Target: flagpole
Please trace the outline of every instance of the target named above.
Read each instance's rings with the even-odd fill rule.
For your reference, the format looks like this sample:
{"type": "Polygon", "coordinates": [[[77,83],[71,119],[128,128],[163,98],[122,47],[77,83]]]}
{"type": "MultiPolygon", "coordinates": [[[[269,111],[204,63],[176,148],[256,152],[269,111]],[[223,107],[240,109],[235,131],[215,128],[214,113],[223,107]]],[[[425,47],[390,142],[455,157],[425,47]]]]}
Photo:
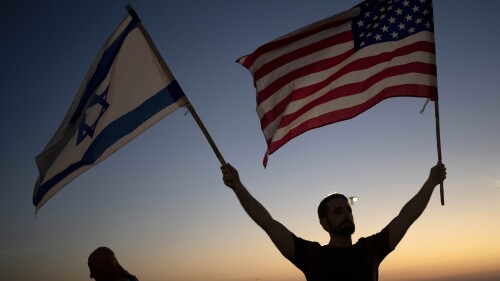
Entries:
{"type": "Polygon", "coordinates": [[[226,165],[226,162],[214,142],[209,133],[202,122],[189,100],[187,100],[186,106],[192,115],[198,125],[202,131],[210,145],[212,149],[216,155],[221,165],[224,166],[226,165]]]}
{"type": "MultiPolygon", "coordinates": [[[[435,109],[436,129],[436,136],[437,144],[438,162],[442,164],[441,144],[440,135],[439,108],[438,101],[437,99],[434,101],[435,105],[435,109]]],[[[444,205],[444,189],[443,182],[441,182],[440,185],[440,193],[441,205],[444,205]]]]}
{"type": "MultiPolygon", "coordinates": [[[[145,29],[140,19],[137,14],[133,9],[129,3],[125,8],[126,8],[131,17],[136,21],[138,27],[143,34],[151,48],[155,54],[159,61],[163,69],[169,76],[173,77],[173,76],[163,58],[156,47],[151,38],[149,34],[145,29]]],[[[221,165],[225,166],[226,162],[206,128],[196,112],[194,108],[187,97],[185,97],[186,101],[185,105],[190,112],[206,138],[217,157],[221,165]]]]}

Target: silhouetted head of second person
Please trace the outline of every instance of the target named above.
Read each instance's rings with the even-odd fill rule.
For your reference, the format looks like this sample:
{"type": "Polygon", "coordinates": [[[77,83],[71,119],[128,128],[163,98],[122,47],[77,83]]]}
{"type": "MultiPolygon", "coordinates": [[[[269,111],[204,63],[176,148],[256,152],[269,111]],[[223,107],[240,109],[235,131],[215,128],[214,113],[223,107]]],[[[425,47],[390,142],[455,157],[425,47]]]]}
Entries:
{"type": "Polygon", "coordinates": [[[123,270],[116,258],[114,252],[110,249],[106,247],[99,247],[91,253],[88,259],[88,264],[90,271],[90,277],[98,281],[113,281],[118,274],[123,270]]]}

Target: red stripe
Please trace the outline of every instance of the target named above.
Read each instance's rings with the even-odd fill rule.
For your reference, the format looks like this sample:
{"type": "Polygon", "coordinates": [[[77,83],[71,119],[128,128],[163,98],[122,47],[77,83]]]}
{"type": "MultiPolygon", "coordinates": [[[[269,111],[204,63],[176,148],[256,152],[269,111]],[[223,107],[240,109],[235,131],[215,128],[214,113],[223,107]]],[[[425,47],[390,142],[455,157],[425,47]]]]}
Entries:
{"type": "MultiPolygon", "coordinates": [[[[379,63],[390,60],[396,57],[406,55],[420,51],[426,52],[434,54],[435,52],[435,43],[424,41],[419,41],[405,46],[390,52],[383,53],[369,57],[363,57],[347,65],[343,68],[336,72],[330,77],[322,82],[322,85],[326,85],[341,76],[349,72],[369,68],[379,63]]],[[[305,71],[301,71],[300,73],[292,72],[294,74],[285,75],[272,83],[267,87],[257,93],[257,106],[266,99],[270,97],[277,91],[287,84],[292,82],[298,78],[308,74],[314,73],[314,70],[319,69],[324,70],[333,67],[338,64],[334,64],[338,59],[336,58],[326,60],[322,60],[312,64],[311,66],[304,69],[310,69],[311,73],[305,73],[305,71]]],[[[303,91],[309,92],[306,86],[303,91]]],[[[347,56],[347,53],[340,55],[343,57],[347,56]]],[[[318,86],[320,89],[325,86],[318,86]]]]}
{"type": "MultiPolygon", "coordinates": [[[[402,47],[393,51],[383,53],[370,57],[363,57],[347,65],[342,69],[336,72],[335,75],[328,78],[329,80],[325,81],[326,85],[340,76],[350,72],[368,68],[381,62],[388,61],[398,56],[406,55],[414,52],[421,51],[432,53],[435,54],[435,46],[434,42],[420,41],[402,47]]],[[[289,73],[279,78],[257,93],[257,103],[258,105],[265,100],[273,95],[276,91],[280,89],[285,85],[303,76],[317,72],[316,69],[323,70],[334,67],[337,63],[339,57],[328,59],[315,62],[303,68],[298,69],[289,73]],[[309,73],[305,72],[306,68],[311,71],[309,73]]],[[[348,53],[348,52],[347,52],[339,56],[346,57],[348,53]]],[[[320,90],[324,86],[318,86],[320,90]]]]}
{"type": "Polygon", "coordinates": [[[329,124],[346,120],[353,118],[374,106],[383,100],[389,98],[403,96],[424,97],[428,97],[434,100],[436,100],[438,96],[436,87],[421,85],[403,85],[399,86],[395,86],[386,88],[381,92],[368,101],[357,106],[341,110],[334,111],[308,120],[297,127],[289,131],[283,138],[271,143],[268,142],[268,155],[270,155],[293,138],[302,134],[309,130],[327,125],[329,124]]]}
{"type": "Polygon", "coordinates": [[[334,67],[343,61],[344,61],[354,53],[354,48],[344,53],[337,56],[313,62],[302,67],[292,71],[278,78],[272,82],[266,87],[257,93],[257,103],[258,105],[276,93],[280,89],[284,86],[297,79],[301,77],[326,70],[334,67]]]}
{"type": "MultiPolygon", "coordinates": [[[[366,80],[356,83],[348,84],[335,89],[303,106],[295,112],[282,118],[280,122],[280,128],[288,126],[288,125],[308,111],[315,107],[339,98],[364,92],[373,85],[386,78],[411,73],[419,73],[432,75],[436,76],[436,68],[434,64],[419,63],[415,62],[404,65],[396,66],[388,68],[372,76],[366,80]]],[[[402,96],[412,96],[412,93],[395,93],[395,95],[402,96]]],[[[373,93],[374,95],[378,95],[380,93],[373,93]]]]}
{"type": "MultiPolygon", "coordinates": [[[[395,57],[409,54],[418,51],[435,52],[435,47],[434,43],[428,42],[417,42],[387,53],[383,53],[372,57],[365,57],[357,60],[349,64],[326,79],[316,84],[306,87],[298,89],[295,89],[282,101],[276,104],[273,109],[269,111],[261,117],[261,128],[265,128],[269,124],[284,111],[288,103],[294,101],[304,98],[320,90],[338,78],[350,72],[368,68],[385,61],[389,61],[395,57]]],[[[268,96],[272,93],[267,92],[268,88],[273,91],[277,87],[282,88],[286,83],[282,81],[277,85],[271,85],[264,90],[263,94],[268,96]]],[[[292,81],[306,74],[293,72],[289,74],[291,77],[286,77],[288,81],[292,81]]],[[[261,97],[259,92],[257,99],[258,104],[260,104],[261,97]]],[[[323,62],[318,62],[319,66],[314,65],[319,68],[323,62]]],[[[329,63],[324,63],[326,67],[329,63]]]]}
{"type": "Polygon", "coordinates": [[[329,37],[314,43],[292,51],[288,53],[274,59],[266,63],[259,68],[254,72],[254,83],[260,79],[280,67],[291,62],[300,58],[330,47],[348,42],[353,40],[352,33],[350,30],[329,37]]]}
{"type": "Polygon", "coordinates": [[[282,47],[288,45],[319,32],[342,25],[343,24],[350,21],[350,19],[346,19],[338,21],[328,22],[318,27],[311,29],[305,31],[292,36],[283,38],[283,39],[270,42],[258,48],[251,54],[247,56],[242,64],[244,66],[249,69],[257,59],[262,55],[266,53],[282,47]]]}

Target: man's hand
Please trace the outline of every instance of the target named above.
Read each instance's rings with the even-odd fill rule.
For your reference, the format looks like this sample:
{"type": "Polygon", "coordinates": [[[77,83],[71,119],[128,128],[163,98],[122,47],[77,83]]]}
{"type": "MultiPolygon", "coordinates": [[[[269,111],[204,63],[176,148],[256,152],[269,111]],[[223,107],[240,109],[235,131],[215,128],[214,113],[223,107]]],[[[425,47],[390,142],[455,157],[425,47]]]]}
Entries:
{"type": "Polygon", "coordinates": [[[228,163],[224,166],[220,166],[222,171],[224,184],[228,187],[232,188],[233,190],[236,185],[241,185],[241,181],[240,180],[238,171],[228,163]]]}
{"type": "Polygon", "coordinates": [[[438,163],[437,165],[431,168],[428,180],[426,181],[433,186],[435,186],[443,182],[446,178],[447,173],[446,172],[446,168],[444,164],[442,163],[438,163]]]}

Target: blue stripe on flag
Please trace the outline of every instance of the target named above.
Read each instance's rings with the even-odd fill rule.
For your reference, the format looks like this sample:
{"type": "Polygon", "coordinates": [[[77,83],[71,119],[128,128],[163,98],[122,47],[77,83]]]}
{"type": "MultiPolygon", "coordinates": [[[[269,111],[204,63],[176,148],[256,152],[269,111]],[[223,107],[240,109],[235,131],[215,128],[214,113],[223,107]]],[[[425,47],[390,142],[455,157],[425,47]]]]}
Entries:
{"type": "Polygon", "coordinates": [[[44,183],[39,187],[38,192],[33,198],[33,204],[36,206],[50,189],[66,177],[80,168],[86,165],[92,165],[106,150],[123,137],[132,132],[149,119],[162,110],[176,102],[180,98],[185,96],[177,81],[175,79],[166,87],[132,111],[125,114],[111,123],[96,137],[83,156],[81,160],[68,166],[67,168],[44,183]]]}
{"type": "Polygon", "coordinates": [[[128,35],[137,25],[135,21],[131,21],[127,26],[112,44],[107,48],[102,57],[94,73],[87,83],[86,89],[84,93],[81,97],[78,106],[72,116],[70,120],[70,124],[75,122],[81,115],[84,110],[87,100],[91,97],[95,90],[101,83],[106,77],[123,43],[128,35]]]}

